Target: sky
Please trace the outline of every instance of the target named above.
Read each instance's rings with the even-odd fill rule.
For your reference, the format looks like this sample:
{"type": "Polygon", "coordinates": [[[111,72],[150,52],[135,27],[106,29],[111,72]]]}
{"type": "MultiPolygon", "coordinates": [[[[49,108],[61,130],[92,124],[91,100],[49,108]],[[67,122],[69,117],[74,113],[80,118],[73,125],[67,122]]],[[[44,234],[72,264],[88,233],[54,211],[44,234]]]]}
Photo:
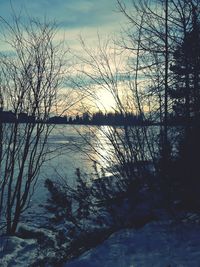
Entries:
{"type": "MultiPolygon", "coordinates": [[[[98,32],[100,35],[109,36],[114,35],[118,35],[125,19],[117,10],[117,5],[116,0],[11,0],[13,1],[5,0],[0,0],[0,15],[5,18],[9,19],[13,9],[17,14],[23,9],[22,16],[27,16],[27,15],[39,18],[41,19],[45,17],[50,20],[55,20],[59,27],[60,32],[60,36],[64,36],[70,46],[74,46],[76,49],[78,45],[78,36],[81,34],[84,38],[90,42],[94,41],[98,32]]],[[[129,0],[125,0],[125,2],[129,2],[129,0]]]]}
{"type": "MultiPolygon", "coordinates": [[[[116,37],[120,34],[122,28],[126,20],[124,16],[117,10],[117,0],[9,0],[0,0],[0,16],[9,21],[11,21],[11,17],[13,13],[20,16],[24,21],[28,17],[34,17],[43,20],[44,16],[48,20],[56,21],[58,28],[57,38],[61,40],[65,40],[68,46],[74,51],[81,51],[80,36],[81,35],[88,45],[93,47],[97,46],[97,32],[101,38],[116,37]]],[[[112,103],[110,94],[105,93],[101,99],[108,108],[111,109],[111,103],[112,103]]],[[[0,51],[8,51],[5,43],[0,41],[0,51]]],[[[130,3],[130,0],[123,0],[126,4],[130,3]]]]}

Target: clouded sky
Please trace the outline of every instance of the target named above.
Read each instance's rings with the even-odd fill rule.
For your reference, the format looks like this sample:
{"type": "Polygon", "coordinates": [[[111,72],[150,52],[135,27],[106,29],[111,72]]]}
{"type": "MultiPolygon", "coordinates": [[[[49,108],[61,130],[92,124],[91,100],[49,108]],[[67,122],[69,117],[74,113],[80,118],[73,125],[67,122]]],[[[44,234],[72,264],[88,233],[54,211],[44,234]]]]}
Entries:
{"type": "MultiPolygon", "coordinates": [[[[95,47],[97,44],[97,32],[101,38],[111,37],[119,35],[121,30],[121,26],[124,26],[125,18],[117,9],[117,0],[9,0],[0,0],[0,15],[8,21],[10,20],[13,13],[20,15],[25,22],[27,16],[42,19],[47,18],[47,20],[55,20],[58,25],[59,30],[57,36],[57,38],[63,39],[64,38],[72,50],[81,50],[79,37],[81,35],[88,45],[95,47]]],[[[5,43],[0,41],[0,50],[11,52],[5,43]]],[[[104,104],[108,101],[109,97],[107,93],[103,99],[104,104]]],[[[125,2],[129,4],[130,0],[123,0],[125,2]]],[[[66,88],[70,87],[67,84],[66,88]]]]}
{"type": "MultiPolygon", "coordinates": [[[[45,16],[49,19],[55,20],[59,25],[61,34],[65,33],[65,37],[68,41],[70,45],[74,46],[78,45],[77,39],[80,34],[86,39],[90,41],[95,38],[97,31],[102,35],[107,35],[118,34],[120,29],[120,25],[122,25],[124,20],[123,16],[117,11],[117,7],[116,0],[12,0],[11,2],[14,10],[18,14],[22,10],[27,10],[22,12],[23,16],[26,16],[26,13],[30,15],[35,17],[42,18],[45,16]]],[[[0,0],[0,15],[7,19],[8,19],[12,11],[10,1],[6,0],[0,0]]],[[[127,2],[128,0],[124,1],[127,2]]]]}

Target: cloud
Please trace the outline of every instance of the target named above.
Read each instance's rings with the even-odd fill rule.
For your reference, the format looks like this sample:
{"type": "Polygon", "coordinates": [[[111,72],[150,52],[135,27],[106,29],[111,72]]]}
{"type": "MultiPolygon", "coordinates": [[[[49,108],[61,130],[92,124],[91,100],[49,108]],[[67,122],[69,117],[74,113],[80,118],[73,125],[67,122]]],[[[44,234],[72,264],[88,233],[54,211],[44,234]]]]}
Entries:
{"type": "MultiPolygon", "coordinates": [[[[38,17],[42,17],[45,15],[47,18],[54,19],[60,23],[61,23],[62,27],[71,28],[81,28],[87,26],[92,26],[97,27],[111,23],[119,21],[119,13],[116,13],[116,0],[78,0],[33,0],[13,0],[12,3],[13,8],[17,13],[24,8],[29,15],[38,17]]],[[[10,1],[4,0],[0,0],[0,14],[6,17],[8,17],[12,10],[11,11],[10,1]]]]}
{"type": "MultiPolygon", "coordinates": [[[[13,9],[17,14],[21,11],[22,17],[26,22],[27,16],[40,18],[44,18],[44,16],[49,20],[54,20],[58,23],[59,29],[58,38],[62,39],[64,36],[70,46],[77,50],[79,47],[78,35],[82,35],[86,41],[94,46],[97,38],[97,32],[99,32],[101,36],[105,36],[118,35],[120,30],[120,26],[126,19],[117,10],[116,0],[33,0],[11,0],[12,8],[9,0],[0,0],[0,15],[9,21],[13,9]]],[[[124,0],[127,2],[131,0],[124,0]]]]}

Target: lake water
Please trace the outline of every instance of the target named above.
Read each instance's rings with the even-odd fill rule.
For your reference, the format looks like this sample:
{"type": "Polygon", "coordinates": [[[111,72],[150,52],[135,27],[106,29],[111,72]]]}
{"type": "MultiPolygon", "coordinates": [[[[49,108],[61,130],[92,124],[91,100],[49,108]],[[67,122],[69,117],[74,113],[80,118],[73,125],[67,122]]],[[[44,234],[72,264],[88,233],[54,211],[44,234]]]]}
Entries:
{"type": "MultiPolygon", "coordinates": [[[[110,167],[116,163],[116,152],[111,144],[112,140],[108,141],[108,136],[112,136],[111,128],[107,126],[87,126],[75,125],[77,126],[69,125],[56,125],[53,130],[49,138],[48,143],[49,150],[52,151],[48,156],[46,161],[41,169],[35,191],[31,201],[31,208],[26,212],[27,218],[33,218],[37,212],[38,218],[41,214],[44,215],[44,209],[41,213],[41,205],[45,204],[48,196],[48,192],[44,185],[46,178],[56,181],[63,179],[69,183],[73,188],[76,178],[76,168],[80,169],[82,174],[87,178],[86,174],[95,178],[94,161],[100,164],[96,166],[106,167],[107,162],[110,167]]],[[[148,127],[148,135],[151,134],[151,140],[158,141],[158,133],[159,127],[153,126],[148,127]]],[[[133,144],[135,138],[136,138],[141,134],[135,130],[142,127],[132,127],[132,139],[130,140],[133,144]]],[[[144,143],[144,137],[141,138],[139,146],[134,148],[137,152],[142,149],[146,149],[146,145],[144,143]]],[[[111,175],[108,168],[106,175],[111,175]]],[[[119,136],[120,136],[125,133],[122,130],[119,136]]],[[[118,127],[116,131],[120,132],[120,127],[118,127]]]]}
{"type": "MultiPolygon", "coordinates": [[[[41,169],[33,197],[30,204],[31,206],[24,215],[28,220],[37,214],[38,219],[41,214],[41,205],[45,204],[48,196],[48,192],[44,185],[46,178],[56,181],[63,179],[69,183],[73,188],[76,178],[76,170],[78,167],[83,175],[94,176],[94,160],[105,167],[107,157],[111,159],[112,147],[105,136],[106,131],[108,131],[108,126],[102,126],[98,127],[94,126],[85,126],[77,125],[79,126],[65,125],[56,125],[50,135],[48,142],[49,151],[53,151],[47,156],[47,159],[41,169]]],[[[106,175],[110,175],[108,171],[106,175]]]]}

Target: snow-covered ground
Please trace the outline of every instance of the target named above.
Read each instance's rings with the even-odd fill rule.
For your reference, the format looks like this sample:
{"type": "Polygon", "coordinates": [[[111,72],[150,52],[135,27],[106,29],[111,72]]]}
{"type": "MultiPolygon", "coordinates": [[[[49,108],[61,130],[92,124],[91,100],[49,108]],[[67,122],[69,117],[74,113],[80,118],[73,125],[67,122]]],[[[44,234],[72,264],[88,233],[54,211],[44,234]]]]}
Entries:
{"type": "Polygon", "coordinates": [[[36,240],[32,239],[26,240],[16,237],[0,237],[0,266],[3,267],[9,267],[7,266],[14,267],[27,267],[31,265],[34,262],[38,255],[38,246],[36,240]]]}
{"type": "MultiPolygon", "coordinates": [[[[190,220],[187,219],[181,222],[169,221],[164,220],[152,222],[139,229],[125,229],[115,233],[100,245],[86,252],[78,258],[70,262],[63,264],[63,267],[147,267],[200,267],[200,228],[199,219],[196,220],[194,215],[189,215],[190,220]]],[[[16,237],[2,237],[0,240],[0,267],[29,267],[35,260],[42,259],[42,253],[38,249],[37,241],[33,239],[28,239],[24,240],[16,237]]],[[[51,253],[50,257],[52,257],[54,253],[51,253]]],[[[48,237],[53,239],[53,237],[48,237]]]]}
{"type": "Polygon", "coordinates": [[[179,223],[163,222],[153,222],[148,224],[142,228],[137,230],[131,229],[122,230],[114,234],[102,244],[91,250],[85,253],[77,259],[69,263],[64,264],[63,267],[200,267],[200,225],[192,223],[179,223]]]}

